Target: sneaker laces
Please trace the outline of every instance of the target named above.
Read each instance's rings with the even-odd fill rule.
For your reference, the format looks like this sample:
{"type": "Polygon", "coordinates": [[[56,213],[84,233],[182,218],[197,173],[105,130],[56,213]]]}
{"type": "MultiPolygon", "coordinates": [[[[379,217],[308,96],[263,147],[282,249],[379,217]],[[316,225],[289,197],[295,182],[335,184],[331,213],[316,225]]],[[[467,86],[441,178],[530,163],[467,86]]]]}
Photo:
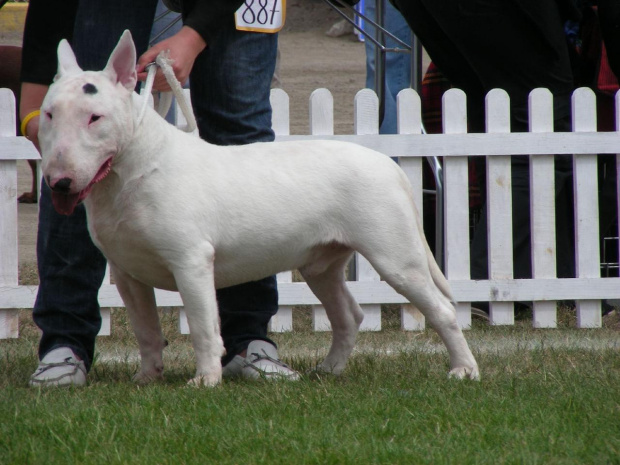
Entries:
{"type": "Polygon", "coordinates": [[[272,357],[268,355],[266,351],[262,349],[263,355],[253,352],[249,354],[254,357],[251,361],[244,361],[246,367],[250,367],[264,375],[283,375],[277,372],[269,373],[253,364],[262,360],[267,360],[277,365],[288,369],[293,371],[289,366],[280,360],[272,357]]]}
{"type": "Polygon", "coordinates": [[[62,367],[73,366],[73,371],[69,373],[64,373],[59,376],[55,378],[49,378],[45,379],[44,382],[57,381],[67,376],[72,376],[76,374],[81,368],[81,361],[76,360],[72,357],[66,357],[63,362],[47,363],[40,362],[40,363],[35,372],[31,377],[31,381],[38,382],[44,381],[36,379],[36,378],[45,372],[53,368],[62,367]]]}

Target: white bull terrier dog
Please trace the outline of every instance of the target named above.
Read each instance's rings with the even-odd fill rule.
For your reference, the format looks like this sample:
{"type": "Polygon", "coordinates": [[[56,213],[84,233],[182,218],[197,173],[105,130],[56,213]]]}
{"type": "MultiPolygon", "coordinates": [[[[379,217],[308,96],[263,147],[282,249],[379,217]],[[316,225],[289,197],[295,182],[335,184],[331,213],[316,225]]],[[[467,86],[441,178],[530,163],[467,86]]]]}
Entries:
{"type": "Polygon", "coordinates": [[[52,190],[53,203],[58,212],[69,215],[81,200],[86,206],[90,235],[108,260],[140,346],[141,366],[135,380],[145,382],[162,378],[164,341],[156,308],[153,287],[181,292],[196,358],[197,372],[190,384],[213,386],[221,382],[223,343],[220,335],[216,289],[256,280],[285,270],[298,269],[327,312],[333,331],[332,347],[319,369],[339,375],[353,349],[363,313],[346,286],[344,270],[354,250],[365,256],[385,281],[421,311],[446,344],[451,362],[451,377],[479,379],[478,366],[457,323],[449,286],[433,257],[424,236],[407,177],[389,157],[357,145],[332,141],[276,142],[224,147],[212,145],[175,128],[149,108],[141,122],[137,120],[142,98],[134,92],[136,54],[131,35],[126,30],[102,72],[83,72],[66,40],[58,48],[58,74],[43,103],[39,134],[44,178],[52,190]]]}

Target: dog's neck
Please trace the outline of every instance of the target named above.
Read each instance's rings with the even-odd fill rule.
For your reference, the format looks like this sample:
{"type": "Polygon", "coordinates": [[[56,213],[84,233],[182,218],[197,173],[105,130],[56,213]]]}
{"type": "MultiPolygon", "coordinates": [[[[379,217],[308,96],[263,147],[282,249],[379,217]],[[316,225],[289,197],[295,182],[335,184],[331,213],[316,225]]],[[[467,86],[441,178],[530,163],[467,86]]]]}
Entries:
{"type": "Polygon", "coordinates": [[[160,168],[163,156],[172,152],[166,148],[175,137],[170,133],[177,130],[155,112],[152,108],[148,107],[142,120],[138,123],[139,106],[141,102],[140,97],[134,94],[133,100],[127,120],[132,121],[133,130],[125,143],[120,147],[113,160],[111,171],[107,177],[93,187],[91,194],[86,198],[85,203],[87,207],[95,208],[97,204],[105,205],[112,198],[116,198],[132,187],[137,182],[160,168]]]}
{"type": "Polygon", "coordinates": [[[165,147],[172,141],[171,132],[177,130],[157,114],[151,107],[147,107],[143,118],[139,122],[138,117],[141,104],[141,97],[134,93],[133,96],[132,112],[131,116],[133,123],[133,132],[126,145],[121,148],[113,165],[122,163],[123,166],[130,165],[135,162],[141,165],[150,161],[156,161],[162,154],[166,152],[165,147]],[[141,156],[133,156],[134,152],[145,153],[149,153],[148,158],[141,156]]]}

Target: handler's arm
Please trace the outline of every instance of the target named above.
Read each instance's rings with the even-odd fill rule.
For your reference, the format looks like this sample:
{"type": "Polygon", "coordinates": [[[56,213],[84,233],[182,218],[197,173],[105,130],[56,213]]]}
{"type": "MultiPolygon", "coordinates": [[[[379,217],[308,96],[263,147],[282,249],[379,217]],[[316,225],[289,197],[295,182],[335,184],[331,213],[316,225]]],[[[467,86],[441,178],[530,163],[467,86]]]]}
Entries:
{"type": "Polygon", "coordinates": [[[234,14],[244,2],[240,0],[187,0],[183,2],[183,9],[182,13],[184,25],[190,27],[194,30],[204,39],[205,43],[211,45],[215,43],[217,33],[222,27],[227,26],[234,22],[234,14]]]}
{"type": "MultiPolygon", "coordinates": [[[[160,52],[166,50],[170,50],[170,57],[174,60],[172,67],[177,79],[183,84],[188,78],[196,58],[207,46],[217,46],[216,39],[217,33],[223,25],[234,23],[234,13],[242,4],[243,0],[191,0],[182,2],[182,14],[184,26],[177,34],[156,44],[140,57],[137,64],[138,79],[144,81],[146,77],[145,65],[152,63],[160,52]]],[[[171,90],[162,73],[158,71],[155,78],[153,88],[159,91],[166,91],[171,90]]]]}

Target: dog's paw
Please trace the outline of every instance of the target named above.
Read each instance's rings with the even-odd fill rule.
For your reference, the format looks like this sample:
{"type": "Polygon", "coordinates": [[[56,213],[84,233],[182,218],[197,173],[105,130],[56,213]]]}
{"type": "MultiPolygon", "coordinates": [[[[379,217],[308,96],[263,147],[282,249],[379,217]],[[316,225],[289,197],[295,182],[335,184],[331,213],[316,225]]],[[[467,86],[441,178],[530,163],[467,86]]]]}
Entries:
{"type": "Polygon", "coordinates": [[[326,377],[333,376],[333,372],[323,369],[322,365],[316,365],[311,367],[304,371],[304,376],[308,379],[313,381],[320,380],[326,377]]]}
{"type": "Polygon", "coordinates": [[[207,374],[199,375],[191,379],[188,383],[189,386],[196,387],[212,387],[216,386],[221,383],[221,373],[217,374],[207,374]]]}
{"type": "Polygon", "coordinates": [[[341,375],[345,368],[347,362],[343,363],[333,364],[326,361],[323,361],[314,368],[314,371],[319,374],[326,374],[338,376],[341,375]]]}
{"type": "Polygon", "coordinates": [[[463,379],[470,379],[478,381],[480,380],[480,376],[479,371],[477,366],[472,367],[458,367],[451,370],[448,375],[450,378],[463,379]]]}
{"type": "Polygon", "coordinates": [[[151,372],[143,371],[139,371],[133,378],[133,382],[138,384],[143,385],[149,384],[157,381],[161,381],[163,378],[163,372],[159,371],[149,371],[151,372]]]}

